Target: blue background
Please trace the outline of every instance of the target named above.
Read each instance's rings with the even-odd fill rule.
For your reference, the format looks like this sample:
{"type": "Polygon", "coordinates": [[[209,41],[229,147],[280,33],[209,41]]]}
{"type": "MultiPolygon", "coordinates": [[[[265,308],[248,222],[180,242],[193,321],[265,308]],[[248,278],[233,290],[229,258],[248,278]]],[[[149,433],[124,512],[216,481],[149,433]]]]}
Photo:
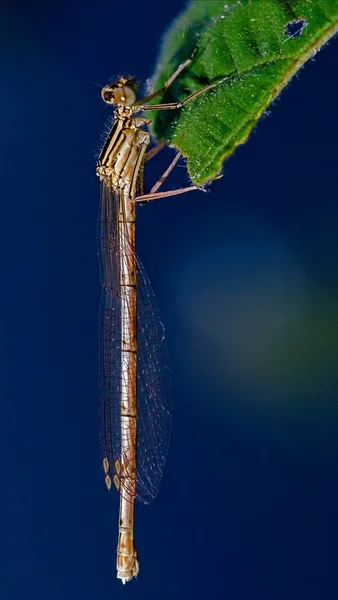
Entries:
{"type": "MultiPolygon", "coordinates": [[[[174,423],[171,448],[162,488],[154,504],[136,511],[136,535],[141,567],[139,578],[123,588],[115,578],[118,500],[107,493],[100,466],[97,432],[97,365],[98,309],[100,290],[95,237],[100,185],[95,175],[95,153],[110,110],[100,100],[100,88],[90,82],[104,84],[114,75],[133,73],[143,83],[152,73],[163,32],[185,4],[181,2],[130,1],[14,2],[3,5],[1,20],[1,163],[2,375],[0,450],[1,460],[1,550],[0,599],[55,600],[113,598],[228,598],[232,600],[329,600],[337,597],[337,458],[338,328],[337,88],[337,39],[330,42],[287,88],[247,142],[224,166],[224,179],[213,184],[209,194],[196,193],[155,202],[138,211],[138,252],[150,276],[166,327],[173,378],[174,423]]],[[[169,162],[173,151],[167,150],[147,167],[147,189],[169,162]]],[[[167,187],[187,185],[184,168],[177,169],[167,187]]]]}

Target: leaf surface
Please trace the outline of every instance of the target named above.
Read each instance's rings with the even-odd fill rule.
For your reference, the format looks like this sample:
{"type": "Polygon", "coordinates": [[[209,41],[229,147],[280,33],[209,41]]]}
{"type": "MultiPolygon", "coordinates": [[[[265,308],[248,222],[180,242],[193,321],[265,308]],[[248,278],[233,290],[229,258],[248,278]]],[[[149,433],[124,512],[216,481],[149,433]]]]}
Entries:
{"type": "Polygon", "coordinates": [[[200,184],[216,177],[220,171],[224,160],[232,154],[237,146],[245,142],[258,120],[271,103],[295,74],[338,30],[338,0],[192,0],[184,13],[180,15],[166,34],[156,70],[152,82],[153,89],[160,89],[181,62],[193,55],[193,61],[174,82],[157,103],[181,100],[189,94],[210,83],[221,81],[219,85],[177,110],[151,112],[153,135],[159,140],[165,140],[179,149],[187,159],[189,174],[194,184],[200,184]]]}

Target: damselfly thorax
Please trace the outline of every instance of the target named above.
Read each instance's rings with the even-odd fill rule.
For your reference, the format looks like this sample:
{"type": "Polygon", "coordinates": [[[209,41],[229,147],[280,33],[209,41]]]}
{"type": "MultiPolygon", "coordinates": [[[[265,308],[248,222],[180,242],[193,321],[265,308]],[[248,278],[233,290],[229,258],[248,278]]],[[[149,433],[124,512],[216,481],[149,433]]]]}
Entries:
{"type": "Polygon", "coordinates": [[[150,142],[150,134],[142,128],[151,121],[142,117],[135,117],[133,113],[133,107],[125,106],[118,106],[114,113],[114,122],[103,147],[100,154],[97,167],[97,173],[101,180],[112,186],[116,186],[120,188],[130,185],[130,197],[135,199],[137,180],[145,158],[145,153],[150,142]]]}

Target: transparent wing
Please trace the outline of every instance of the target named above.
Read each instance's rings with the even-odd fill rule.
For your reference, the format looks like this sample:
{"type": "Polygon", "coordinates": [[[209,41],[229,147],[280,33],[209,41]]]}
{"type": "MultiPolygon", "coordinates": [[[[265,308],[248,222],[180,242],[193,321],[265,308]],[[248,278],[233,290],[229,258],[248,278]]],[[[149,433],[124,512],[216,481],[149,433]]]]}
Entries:
{"type": "MultiPolygon", "coordinates": [[[[142,504],[148,504],[154,499],[160,486],[167,457],[171,429],[170,374],[167,364],[167,351],[163,325],[161,321],[155,297],[148,278],[139,260],[137,260],[137,341],[138,345],[137,362],[137,474],[135,500],[142,504]]],[[[99,414],[101,454],[108,488],[120,484],[118,468],[121,452],[120,408],[121,364],[121,311],[119,270],[120,258],[120,250],[118,228],[119,194],[103,183],[101,189],[101,201],[98,228],[98,242],[100,261],[102,291],[100,311],[100,404],[99,414]]]]}

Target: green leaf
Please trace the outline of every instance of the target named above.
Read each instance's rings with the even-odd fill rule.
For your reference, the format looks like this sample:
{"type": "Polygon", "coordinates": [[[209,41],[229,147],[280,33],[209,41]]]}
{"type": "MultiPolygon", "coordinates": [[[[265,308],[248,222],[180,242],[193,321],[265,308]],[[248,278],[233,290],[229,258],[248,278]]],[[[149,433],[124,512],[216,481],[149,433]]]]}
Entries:
{"type": "Polygon", "coordinates": [[[179,149],[188,160],[188,168],[192,181],[197,185],[214,178],[220,172],[224,159],[231,155],[237,146],[244,142],[262,114],[299,69],[338,31],[338,0],[193,0],[174,23],[166,35],[153,80],[153,89],[160,89],[165,81],[175,70],[179,64],[191,56],[196,49],[192,62],[167,91],[160,101],[171,102],[183,99],[190,93],[210,83],[219,81],[227,76],[216,88],[203,94],[180,109],[169,111],[158,111],[151,113],[153,135],[159,140],[165,140],[179,149]]]}

